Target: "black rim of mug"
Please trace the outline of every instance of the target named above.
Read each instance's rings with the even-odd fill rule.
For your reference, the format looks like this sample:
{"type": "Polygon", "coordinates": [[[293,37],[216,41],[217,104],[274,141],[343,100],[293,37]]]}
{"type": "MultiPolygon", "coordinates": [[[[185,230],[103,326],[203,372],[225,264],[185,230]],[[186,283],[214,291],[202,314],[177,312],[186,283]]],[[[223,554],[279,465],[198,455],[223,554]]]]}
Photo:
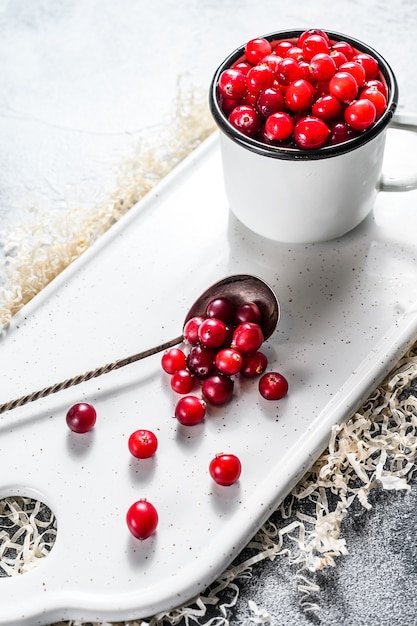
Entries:
{"type": "MultiPolygon", "coordinates": [[[[376,50],[360,41],[341,33],[325,30],[331,40],[338,41],[345,41],[361,52],[371,54],[378,62],[380,71],[386,82],[388,90],[387,108],[382,116],[375,122],[371,128],[351,139],[340,144],[325,146],[319,149],[305,150],[297,148],[269,145],[258,140],[248,137],[233,127],[229,122],[222,111],[220,106],[217,86],[220,74],[244,55],[244,44],[232,52],[221,64],[217,69],[211,82],[209,93],[209,104],[211,113],[219,129],[231,139],[245,148],[260,155],[275,158],[289,160],[316,160],[332,157],[350,152],[367,143],[383,131],[390,123],[398,104],[398,85],[394,74],[389,64],[376,50]]],[[[281,39],[293,39],[298,37],[304,30],[284,30],[261,36],[270,41],[281,39]]]]}

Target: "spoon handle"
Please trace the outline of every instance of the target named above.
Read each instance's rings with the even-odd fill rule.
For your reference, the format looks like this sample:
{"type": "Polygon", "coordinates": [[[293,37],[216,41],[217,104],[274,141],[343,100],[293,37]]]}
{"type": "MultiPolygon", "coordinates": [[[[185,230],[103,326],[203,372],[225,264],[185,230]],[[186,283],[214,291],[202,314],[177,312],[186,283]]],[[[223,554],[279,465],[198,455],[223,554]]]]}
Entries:
{"type": "Polygon", "coordinates": [[[76,385],[123,367],[137,361],[167,349],[176,345],[183,341],[183,334],[178,337],[147,350],[138,353],[129,357],[121,359],[74,377],[19,398],[0,405],[0,414],[31,402],[76,385]]]}

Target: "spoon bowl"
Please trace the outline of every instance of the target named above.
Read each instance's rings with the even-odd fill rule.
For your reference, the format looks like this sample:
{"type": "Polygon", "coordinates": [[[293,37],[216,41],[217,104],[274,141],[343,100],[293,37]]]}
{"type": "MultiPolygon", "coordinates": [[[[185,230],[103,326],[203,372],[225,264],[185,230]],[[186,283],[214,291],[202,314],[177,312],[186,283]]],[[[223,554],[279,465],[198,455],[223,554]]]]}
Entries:
{"type": "MultiPolygon", "coordinates": [[[[219,297],[226,297],[237,305],[246,302],[253,302],[257,304],[262,314],[262,328],[265,340],[271,336],[277,325],[280,315],[280,307],[276,296],[272,289],[260,278],[246,274],[239,274],[227,277],[215,283],[204,292],[200,296],[191,307],[184,321],[184,327],[188,320],[197,315],[204,315],[208,304],[213,299],[219,297]]],[[[144,351],[135,354],[129,357],[121,359],[63,381],[0,405],[0,414],[41,398],[45,397],[115,370],[179,344],[184,340],[183,333],[175,338],[144,351]]]]}
{"type": "Polygon", "coordinates": [[[191,317],[202,315],[204,316],[207,306],[212,299],[219,297],[225,297],[232,301],[234,305],[239,305],[245,302],[254,302],[259,308],[262,315],[262,327],[265,341],[271,336],[275,329],[279,321],[280,315],[280,307],[277,297],[272,289],[265,281],[258,277],[246,274],[240,274],[227,277],[217,282],[203,292],[191,307],[184,321],[184,326],[191,317]]]}

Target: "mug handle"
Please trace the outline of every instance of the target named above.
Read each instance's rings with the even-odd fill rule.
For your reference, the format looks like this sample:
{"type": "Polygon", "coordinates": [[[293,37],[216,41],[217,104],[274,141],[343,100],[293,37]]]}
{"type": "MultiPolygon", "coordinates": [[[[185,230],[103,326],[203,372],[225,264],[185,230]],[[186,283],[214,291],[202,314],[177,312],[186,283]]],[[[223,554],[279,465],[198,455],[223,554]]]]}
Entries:
{"type": "MultiPolygon", "coordinates": [[[[382,174],[382,175],[379,185],[379,191],[393,191],[397,192],[402,191],[408,191],[417,189],[417,170],[415,173],[411,173],[403,177],[392,177],[382,174]]],[[[390,123],[389,128],[415,132],[417,132],[417,115],[409,114],[395,114],[390,123]]]]}

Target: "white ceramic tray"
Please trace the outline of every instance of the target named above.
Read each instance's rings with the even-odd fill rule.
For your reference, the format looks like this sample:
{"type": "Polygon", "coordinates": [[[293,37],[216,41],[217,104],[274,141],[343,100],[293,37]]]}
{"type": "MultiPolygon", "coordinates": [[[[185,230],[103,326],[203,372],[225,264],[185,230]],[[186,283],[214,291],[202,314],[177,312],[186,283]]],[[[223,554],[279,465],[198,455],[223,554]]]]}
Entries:
{"type": "MultiPolygon", "coordinates": [[[[352,233],[336,241],[318,245],[288,246],[266,241],[250,233],[230,215],[224,194],[217,133],[212,136],[107,234],[15,317],[0,340],[0,404],[179,335],[188,306],[212,283],[233,273],[253,273],[274,286],[283,310],[279,327],[266,344],[270,367],[286,374],[290,384],[289,396],[277,403],[261,400],[254,381],[236,390],[236,398],[226,407],[213,411],[201,426],[180,427],[172,417],[175,399],[157,355],[0,416],[1,496],[26,495],[42,499],[57,515],[58,533],[52,552],[29,573],[0,580],[0,625],[44,624],[67,619],[111,621],[145,617],[185,602],[203,590],[229,564],[327,444],[332,426],[350,416],[417,336],[417,192],[379,194],[373,215],[352,233]],[[124,518],[130,504],[143,496],[155,503],[161,519],[156,535],[141,543],[130,536],[124,518]],[[244,468],[238,485],[227,488],[215,487],[207,472],[209,460],[219,451],[231,451],[240,456],[244,468]],[[93,402],[99,416],[95,429],[87,435],[72,435],[64,422],[67,409],[77,401],[93,402]],[[156,458],[146,461],[134,461],[127,449],[128,435],[138,427],[151,428],[160,437],[156,458]]],[[[408,154],[416,154],[416,136],[389,130],[386,165],[403,172],[409,168],[408,154]]]]}

